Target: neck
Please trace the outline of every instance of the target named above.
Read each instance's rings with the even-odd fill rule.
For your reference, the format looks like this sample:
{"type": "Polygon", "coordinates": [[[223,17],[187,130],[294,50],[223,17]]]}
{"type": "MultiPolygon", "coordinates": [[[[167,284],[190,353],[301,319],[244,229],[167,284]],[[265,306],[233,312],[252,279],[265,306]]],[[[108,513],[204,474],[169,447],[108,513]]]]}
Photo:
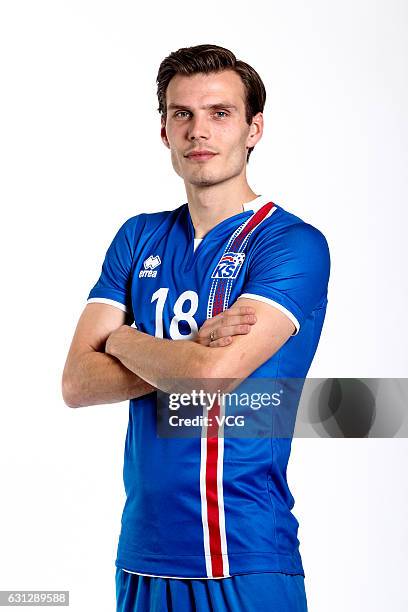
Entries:
{"type": "Polygon", "coordinates": [[[246,181],[241,184],[224,184],[224,183],[208,186],[186,185],[189,211],[195,231],[195,238],[201,238],[220,222],[236,214],[243,212],[243,204],[256,198],[257,194],[251,189],[246,181]]]}

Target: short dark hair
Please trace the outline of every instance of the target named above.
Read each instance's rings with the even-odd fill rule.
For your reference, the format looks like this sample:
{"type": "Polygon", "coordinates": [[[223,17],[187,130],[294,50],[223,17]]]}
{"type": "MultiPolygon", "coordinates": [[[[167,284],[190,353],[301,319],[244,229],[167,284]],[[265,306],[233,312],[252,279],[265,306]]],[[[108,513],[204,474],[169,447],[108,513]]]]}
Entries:
{"type": "MultiPolygon", "coordinates": [[[[243,83],[246,94],[245,104],[246,114],[246,120],[249,126],[253,117],[259,112],[263,112],[266,98],[266,92],[265,87],[258,73],[248,64],[240,60],[228,49],[217,45],[204,44],[190,47],[181,48],[167,56],[161,63],[157,75],[157,94],[159,105],[158,110],[161,114],[163,119],[166,120],[166,90],[171,79],[177,74],[186,76],[201,73],[219,72],[225,70],[233,70],[239,75],[243,83]]],[[[247,162],[252,151],[254,147],[248,148],[247,162]]]]}

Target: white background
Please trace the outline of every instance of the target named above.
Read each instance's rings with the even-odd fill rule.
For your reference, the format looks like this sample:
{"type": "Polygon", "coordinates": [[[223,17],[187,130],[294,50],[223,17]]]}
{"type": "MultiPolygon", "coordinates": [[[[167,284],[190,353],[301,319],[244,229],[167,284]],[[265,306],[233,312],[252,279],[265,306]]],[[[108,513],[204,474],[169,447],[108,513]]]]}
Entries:
{"type": "MultiPolygon", "coordinates": [[[[260,72],[267,89],[264,138],[252,155],[247,172],[252,187],[323,231],[330,245],[332,265],[327,316],[320,344],[309,375],[323,377],[407,377],[407,265],[408,69],[408,3],[394,0],[326,2],[187,2],[28,1],[8,0],[1,4],[0,24],[2,260],[2,392],[0,438],[1,497],[0,546],[0,589],[70,589],[72,611],[114,611],[114,561],[123,503],[122,466],[127,417],[127,403],[71,410],[62,403],[60,376],[74,328],[99,271],[107,246],[123,221],[140,212],[173,209],[185,201],[183,183],[172,170],[168,151],[160,141],[155,79],[161,59],[179,47],[212,42],[225,46],[260,72]]],[[[287,475],[294,497],[310,612],[407,611],[407,439],[295,439],[287,475]]]]}

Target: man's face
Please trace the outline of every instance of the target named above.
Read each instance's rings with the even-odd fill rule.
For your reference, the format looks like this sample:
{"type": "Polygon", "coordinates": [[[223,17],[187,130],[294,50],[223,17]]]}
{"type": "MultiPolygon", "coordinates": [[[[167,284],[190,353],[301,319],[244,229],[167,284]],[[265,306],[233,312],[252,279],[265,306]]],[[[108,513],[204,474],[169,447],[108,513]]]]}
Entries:
{"type": "Polygon", "coordinates": [[[262,113],[258,113],[249,127],[245,117],[245,89],[242,81],[238,74],[231,70],[226,70],[221,72],[205,74],[201,73],[189,76],[177,75],[172,78],[167,88],[166,94],[167,112],[166,123],[162,122],[161,136],[164,143],[171,151],[172,164],[176,172],[188,183],[198,186],[206,186],[220,183],[245,172],[248,147],[254,146],[259,140],[262,134],[262,113]],[[203,150],[209,153],[199,155],[203,150]]]}

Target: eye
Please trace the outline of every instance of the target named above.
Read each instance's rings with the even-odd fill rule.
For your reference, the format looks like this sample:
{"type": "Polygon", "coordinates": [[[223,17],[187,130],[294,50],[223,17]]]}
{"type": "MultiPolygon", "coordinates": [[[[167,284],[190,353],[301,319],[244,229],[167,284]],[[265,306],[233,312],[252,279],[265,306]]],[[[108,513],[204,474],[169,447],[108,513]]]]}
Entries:
{"type": "Polygon", "coordinates": [[[184,110],[180,110],[175,112],[174,115],[177,118],[184,118],[190,114],[189,111],[184,110]]]}
{"type": "Polygon", "coordinates": [[[215,113],[219,118],[223,118],[228,116],[228,113],[226,111],[220,110],[221,111],[216,111],[215,113]]]}

